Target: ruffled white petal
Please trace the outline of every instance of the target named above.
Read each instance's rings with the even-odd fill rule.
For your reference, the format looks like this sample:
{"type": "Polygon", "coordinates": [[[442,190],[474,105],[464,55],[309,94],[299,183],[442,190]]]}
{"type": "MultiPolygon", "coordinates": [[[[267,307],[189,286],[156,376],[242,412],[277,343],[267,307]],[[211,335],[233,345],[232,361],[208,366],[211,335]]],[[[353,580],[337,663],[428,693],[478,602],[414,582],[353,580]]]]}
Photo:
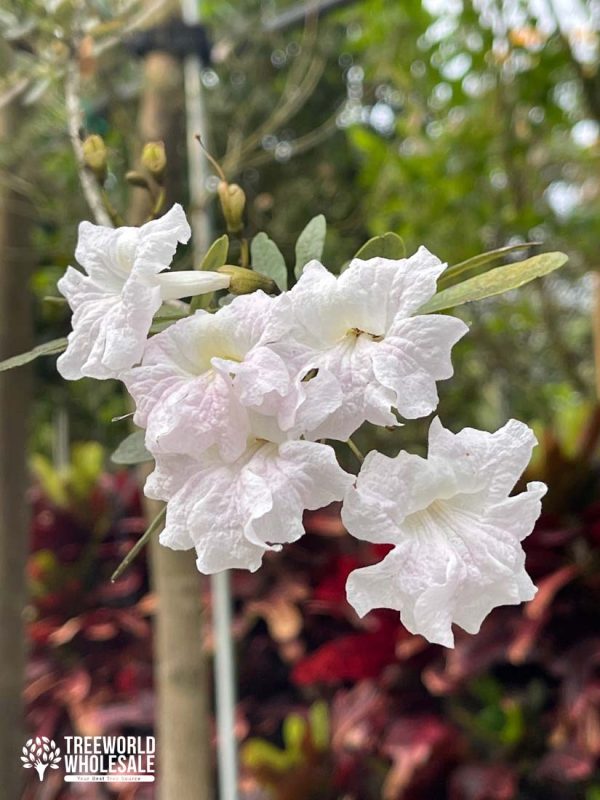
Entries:
{"type": "Polygon", "coordinates": [[[530,533],[541,510],[541,499],[547,488],[541,483],[530,483],[524,493],[508,496],[524,468],[535,440],[527,427],[513,421],[494,434],[468,429],[456,435],[442,428],[438,420],[433,422],[430,434],[430,450],[427,460],[402,452],[394,460],[375,452],[366,458],[354,488],[348,491],[341,516],[350,534],[369,541],[393,544],[394,548],[381,563],[353,572],[347,583],[348,599],[361,615],[379,606],[397,609],[406,628],[444,646],[453,646],[452,622],[470,632],[477,632],[485,616],[496,606],[519,603],[532,598],[536,590],[524,569],[525,555],[519,542],[530,533]]]}
{"type": "Polygon", "coordinates": [[[294,427],[304,399],[304,389],[294,370],[268,343],[283,335],[289,324],[271,317],[278,302],[260,291],[249,296],[240,297],[214,314],[201,311],[174,324],[148,342],[142,364],[122,376],[136,403],[135,423],[146,428],[146,446],[154,453],[181,453],[196,456],[214,445],[218,446],[221,457],[229,461],[235,461],[245,449],[250,431],[248,413],[268,415],[271,430],[275,421],[280,430],[274,432],[276,442],[288,437],[282,433],[294,427]]]}
{"type": "MultiPolygon", "coordinates": [[[[146,428],[146,445],[152,453],[178,453],[196,456],[214,445],[218,447],[222,457],[228,460],[235,460],[244,452],[249,431],[246,411],[234,394],[232,377],[225,371],[213,369],[214,352],[226,354],[229,343],[221,338],[217,317],[199,310],[194,316],[179,321],[151,339],[147,345],[142,364],[123,375],[124,384],[136,402],[135,423],[146,428]]],[[[243,357],[238,353],[227,353],[231,358],[243,357]]]]}
{"type": "Polygon", "coordinates": [[[342,397],[341,406],[307,434],[311,439],[325,438],[346,439],[365,421],[387,426],[398,425],[393,409],[409,419],[431,413],[438,401],[436,382],[452,375],[450,350],[467,329],[462,321],[442,315],[414,315],[435,292],[437,279],[446,266],[423,247],[412,258],[395,261],[382,258],[352,261],[347,270],[336,278],[317,262],[309,262],[297,284],[289,294],[292,305],[294,322],[293,335],[299,344],[294,357],[300,371],[325,370],[337,380],[342,397]]]}
{"type": "Polygon", "coordinates": [[[302,516],[304,509],[314,509],[342,498],[353,478],[337,465],[333,450],[328,446],[309,442],[293,441],[277,445],[270,443],[255,443],[237,462],[225,463],[213,449],[200,460],[176,456],[158,456],[156,471],[148,479],[144,492],[149,496],[168,501],[166,523],[161,539],[162,543],[175,549],[196,548],[198,569],[208,574],[235,567],[255,570],[259,566],[263,553],[268,549],[278,549],[283,543],[294,541],[303,535],[302,516]]]}
{"type": "Polygon", "coordinates": [[[168,269],[178,243],[188,241],[190,230],[182,208],[176,205],[165,215],[138,228],[125,227],[113,229],[82,222],[80,226],[76,257],[87,273],[83,275],[70,267],[57,285],[73,309],[72,332],[69,336],[67,349],[58,362],[58,370],[66,379],[76,379],[86,376],[102,379],[116,377],[141,359],[153,316],[160,307],[162,300],[159,272],[168,269]]]}
{"type": "Polygon", "coordinates": [[[180,204],[174,204],[170,210],[158,219],[150,221],[141,226],[139,230],[139,240],[135,253],[135,257],[132,271],[148,277],[153,276],[169,268],[177,247],[178,243],[186,244],[191,235],[191,230],[184,211],[180,204]]]}
{"type": "Polygon", "coordinates": [[[161,305],[160,289],[130,279],[119,296],[101,292],[90,280],[70,268],[58,285],[60,291],[68,298],[74,298],[72,324],[73,329],[68,338],[68,348],[57,360],[57,369],[64,378],[74,380],[85,376],[103,379],[118,377],[122,371],[141,359],[153,315],[161,305]],[[85,294],[85,299],[79,299],[82,287],[85,294]],[[72,291],[76,283],[78,288],[72,291]]]}
{"type": "Polygon", "coordinates": [[[451,359],[451,349],[468,330],[465,323],[454,317],[438,315],[423,315],[395,321],[383,341],[374,349],[372,357],[374,376],[380,384],[392,390],[394,394],[393,405],[403,417],[410,419],[426,416],[436,408],[438,403],[436,381],[450,378],[453,374],[451,359]]]}
{"type": "Polygon", "coordinates": [[[484,479],[490,499],[503,498],[508,494],[529,463],[533,449],[537,443],[532,430],[522,422],[515,420],[510,420],[496,432],[490,433],[469,428],[464,429],[457,434],[443,428],[438,418],[431,423],[429,435],[429,458],[437,458],[460,465],[465,475],[472,475],[474,479],[484,479]]]}

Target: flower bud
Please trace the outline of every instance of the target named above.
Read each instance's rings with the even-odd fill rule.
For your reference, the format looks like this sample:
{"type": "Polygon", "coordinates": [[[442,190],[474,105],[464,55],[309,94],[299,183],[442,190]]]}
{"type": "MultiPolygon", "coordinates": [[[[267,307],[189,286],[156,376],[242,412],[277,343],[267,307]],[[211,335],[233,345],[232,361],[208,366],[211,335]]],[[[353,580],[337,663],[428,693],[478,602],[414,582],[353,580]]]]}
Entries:
{"type": "Polygon", "coordinates": [[[149,142],[144,146],[141,157],[141,162],[145,169],[154,177],[157,182],[161,182],[164,175],[167,162],[164,144],[161,140],[154,142],[149,142]]]}
{"type": "Polygon", "coordinates": [[[136,187],[145,189],[150,191],[150,186],[146,177],[141,173],[137,171],[131,170],[126,173],[125,176],[126,181],[131,185],[136,187]]]}
{"type": "Polygon", "coordinates": [[[221,206],[226,221],[228,233],[236,234],[243,230],[244,224],[243,217],[246,201],[246,197],[242,188],[236,184],[230,184],[225,181],[220,181],[217,189],[221,206]]]}
{"type": "Polygon", "coordinates": [[[96,178],[100,183],[104,183],[107,175],[107,151],[105,143],[101,136],[92,133],[84,140],[82,146],[85,166],[92,171],[96,178]]]}
{"type": "Polygon", "coordinates": [[[267,276],[247,268],[229,265],[218,268],[217,272],[230,276],[229,292],[236,295],[248,294],[258,290],[262,290],[268,294],[279,294],[280,291],[275,282],[267,276]]]}

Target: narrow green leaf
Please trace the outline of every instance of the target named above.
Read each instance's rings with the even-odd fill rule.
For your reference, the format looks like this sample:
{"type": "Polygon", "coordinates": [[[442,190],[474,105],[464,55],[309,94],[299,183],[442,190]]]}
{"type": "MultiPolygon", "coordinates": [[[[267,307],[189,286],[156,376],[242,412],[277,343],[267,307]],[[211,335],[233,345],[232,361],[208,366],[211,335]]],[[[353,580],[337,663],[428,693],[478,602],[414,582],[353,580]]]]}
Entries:
{"type": "MultiPolygon", "coordinates": [[[[220,267],[224,266],[227,262],[229,246],[229,240],[228,235],[224,234],[212,243],[197,269],[202,270],[216,271],[220,267]]],[[[190,309],[192,313],[201,308],[207,308],[211,301],[212,294],[195,295],[191,300],[190,309]]]]}
{"type": "Polygon", "coordinates": [[[558,252],[552,252],[538,255],[520,262],[495,268],[439,292],[420,309],[419,313],[430,313],[452,308],[465,303],[483,299],[518,288],[535,279],[543,276],[561,267],[567,262],[568,258],[565,254],[558,252]]]}
{"type": "Polygon", "coordinates": [[[66,338],[60,338],[38,345],[28,352],[17,355],[0,362],[0,372],[15,368],[26,364],[42,356],[59,354],[66,350],[68,342],[66,338]]]}
{"type": "Polygon", "coordinates": [[[165,505],[154,518],[145,532],[135,544],[119,565],[112,575],[110,580],[114,583],[128,567],[142,549],[147,543],[157,530],[161,529],[166,518],[167,507],[165,505]]]}
{"type": "Polygon", "coordinates": [[[318,215],[309,222],[299,236],[295,246],[296,262],[294,272],[297,279],[302,273],[304,266],[310,261],[314,259],[320,260],[322,256],[326,234],[326,221],[324,215],[318,215]]]}
{"type": "Polygon", "coordinates": [[[186,317],[189,315],[187,310],[179,307],[163,303],[152,319],[155,321],[173,320],[175,321],[186,317]]]}
{"type": "Polygon", "coordinates": [[[131,465],[153,460],[153,456],[148,452],[144,444],[144,430],[136,430],[124,439],[113,453],[111,459],[115,464],[131,465]]]}
{"type": "Polygon", "coordinates": [[[284,258],[276,244],[264,232],[260,232],[253,239],[251,243],[251,262],[254,269],[274,280],[281,291],[287,291],[288,277],[287,270],[284,258]]]}
{"type": "Polygon", "coordinates": [[[354,257],[359,259],[366,260],[377,257],[381,257],[389,259],[397,260],[405,257],[406,252],[404,243],[401,237],[395,233],[391,232],[371,238],[358,250],[354,257]]]}
{"type": "Polygon", "coordinates": [[[465,272],[490,264],[501,259],[506,255],[516,251],[540,245],[540,242],[526,242],[502,247],[480,254],[448,267],[438,281],[438,287],[444,288],[465,272]]]}

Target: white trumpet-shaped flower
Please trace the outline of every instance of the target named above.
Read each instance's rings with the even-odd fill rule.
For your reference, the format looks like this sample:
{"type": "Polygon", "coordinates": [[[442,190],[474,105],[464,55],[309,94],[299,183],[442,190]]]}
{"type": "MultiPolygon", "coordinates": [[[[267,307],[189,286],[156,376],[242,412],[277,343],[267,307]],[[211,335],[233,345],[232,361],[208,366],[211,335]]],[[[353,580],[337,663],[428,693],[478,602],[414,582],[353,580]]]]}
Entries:
{"type": "Polygon", "coordinates": [[[465,322],[450,316],[418,313],[421,306],[435,294],[437,279],[446,266],[422,246],[413,257],[396,261],[382,258],[352,261],[347,270],[337,278],[316,261],[307,264],[298,283],[290,293],[295,321],[294,336],[297,343],[295,357],[300,369],[327,372],[335,378],[343,398],[341,407],[331,413],[311,434],[312,439],[331,438],[345,440],[366,420],[379,425],[394,425],[398,423],[391,409],[396,409],[404,418],[416,418],[429,414],[438,404],[436,381],[451,377],[453,372],[450,356],[452,346],[468,331],[465,322]]]}
{"type": "Polygon", "coordinates": [[[258,569],[265,550],[278,550],[282,544],[295,541],[303,535],[302,515],[304,509],[316,509],[342,498],[353,478],[338,466],[333,449],[325,444],[302,441],[287,441],[280,444],[254,439],[242,456],[234,462],[223,461],[214,447],[199,459],[178,455],[158,455],[155,470],[146,481],[145,492],[147,496],[167,501],[166,525],[160,537],[161,544],[174,549],[196,549],[198,570],[209,575],[230,568],[258,569]]]}
{"type": "Polygon", "coordinates": [[[250,414],[254,415],[254,428],[262,428],[259,437],[279,441],[290,437],[293,428],[312,427],[341,402],[339,393],[327,375],[315,376],[312,394],[320,400],[311,404],[308,414],[303,413],[304,385],[283,358],[268,345],[286,336],[289,330],[289,314],[273,314],[274,309],[287,301],[285,297],[273,298],[258,290],[250,295],[238,297],[214,314],[198,311],[192,316],[177,322],[148,342],[141,365],[121,376],[136,403],[135,422],[146,429],[146,446],[154,453],[177,453],[195,456],[213,446],[217,447],[221,458],[232,462],[245,451],[251,423],[250,414]]]}
{"type": "Polygon", "coordinates": [[[229,285],[229,277],[215,272],[190,271],[163,274],[169,267],[178,243],[187,243],[191,232],[183,210],[177,203],[164,216],[138,227],[122,227],[114,229],[95,225],[85,221],[80,224],[76,256],[86,275],[70,266],[58,283],[58,288],[68,301],[73,311],[72,323],[73,329],[68,338],[68,349],[57,361],[58,370],[64,378],[74,380],[85,376],[103,379],[119,376],[122,371],[139,362],[142,356],[153,317],[164,301],[223,289],[229,285]]]}
{"type": "Polygon", "coordinates": [[[544,483],[529,483],[525,492],[509,496],[528,462],[536,439],[525,424],[512,420],[494,434],[467,428],[456,435],[443,428],[438,419],[432,422],[429,435],[429,453],[426,459],[403,452],[393,459],[372,451],[366,458],[355,486],[346,496],[341,517],[350,533],[367,541],[392,544],[394,549],[379,563],[352,572],[347,583],[348,600],[361,616],[377,606],[398,609],[405,627],[435,643],[451,647],[454,641],[451,626],[453,622],[470,633],[476,633],[487,614],[496,606],[516,604],[534,597],[536,589],[524,568],[525,556],[520,543],[531,531],[542,507],[540,501],[546,490],[544,483]]]}
{"type": "Polygon", "coordinates": [[[141,365],[124,374],[123,379],[136,404],[135,423],[146,429],[146,446],[154,453],[176,453],[196,456],[215,445],[221,457],[232,462],[245,451],[249,430],[247,405],[266,403],[272,394],[280,399],[289,389],[290,376],[282,359],[263,345],[283,332],[271,320],[274,300],[260,291],[251,295],[239,297],[213,314],[200,310],[192,316],[179,321],[148,341],[141,365]],[[239,391],[233,391],[234,378],[239,385],[239,391]]]}

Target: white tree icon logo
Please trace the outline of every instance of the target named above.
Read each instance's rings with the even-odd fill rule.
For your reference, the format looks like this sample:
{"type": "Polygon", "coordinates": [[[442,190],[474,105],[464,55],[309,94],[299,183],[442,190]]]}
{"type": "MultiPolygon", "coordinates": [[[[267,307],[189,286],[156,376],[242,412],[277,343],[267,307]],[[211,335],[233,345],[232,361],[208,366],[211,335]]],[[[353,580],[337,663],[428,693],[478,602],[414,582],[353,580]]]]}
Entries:
{"type": "Polygon", "coordinates": [[[58,769],[61,758],[60,755],[60,749],[54,741],[45,736],[29,739],[26,743],[22,750],[23,755],[21,756],[22,766],[27,769],[34,768],[38,775],[40,782],[43,780],[45,772],[48,767],[52,769],[58,769]]]}

